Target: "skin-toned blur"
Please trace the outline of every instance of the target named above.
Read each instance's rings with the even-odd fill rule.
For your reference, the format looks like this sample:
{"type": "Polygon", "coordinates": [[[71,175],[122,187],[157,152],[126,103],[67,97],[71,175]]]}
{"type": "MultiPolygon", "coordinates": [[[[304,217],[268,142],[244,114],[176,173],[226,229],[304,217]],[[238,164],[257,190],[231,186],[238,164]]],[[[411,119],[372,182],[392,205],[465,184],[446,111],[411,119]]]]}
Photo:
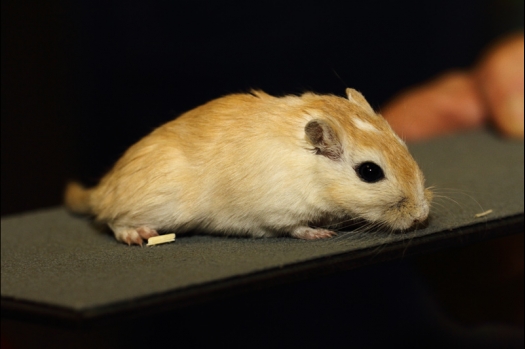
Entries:
{"type": "Polygon", "coordinates": [[[390,123],[396,132],[408,141],[415,141],[467,129],[479,127],[490,122],[505,136],[522,139],[524,134],[524,33],[516,33],[505,37],[491,45],[481,55],[478,62],[469,70],[447,72],[430,81],[402,92],[387,104],[380,112],[390,123]]]}

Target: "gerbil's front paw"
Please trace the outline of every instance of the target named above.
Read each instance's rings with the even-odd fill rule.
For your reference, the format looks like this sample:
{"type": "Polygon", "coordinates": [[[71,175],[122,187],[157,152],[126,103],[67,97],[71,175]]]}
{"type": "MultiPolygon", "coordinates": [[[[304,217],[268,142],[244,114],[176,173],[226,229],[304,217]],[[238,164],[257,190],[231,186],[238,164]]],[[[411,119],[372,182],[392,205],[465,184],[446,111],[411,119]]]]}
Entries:
{"type": "Polygon", "coordinates": [[[129,245],[134,244],[142,246],[143,242],[143,238],[145,241],[151,237],[158,236],[158,234],[156,230],[144,226],[136,228],[116,226],[109,225],[113,231],[117,240],[128,244],[129,245]]]}
{"type": "Polygon", "coordinates": [[[311,240],[328,238],[338,235],[333,231],[332,231],[324,229],[316,229],[308,227],[297,227],[291,234],[291,236],[301,239],[311,240]]]}

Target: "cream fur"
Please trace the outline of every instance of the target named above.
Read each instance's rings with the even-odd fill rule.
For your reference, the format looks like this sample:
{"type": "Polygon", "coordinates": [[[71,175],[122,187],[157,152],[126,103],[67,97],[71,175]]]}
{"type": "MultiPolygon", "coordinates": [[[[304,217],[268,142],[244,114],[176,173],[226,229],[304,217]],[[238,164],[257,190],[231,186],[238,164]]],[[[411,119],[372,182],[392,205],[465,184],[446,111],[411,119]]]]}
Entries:
{"type": "Polygon", "coordinates": [[[99,221],[108,223],[120,241],[138,244],[158,230],[170,230],[181,232],[196,228],[212,233],[261,237],[287,234],[304,239],[331,237],[334,233],[327,230],[308,228],[309,224],[327,217],[336,218],[344,215],[357,216],[373,222],[380,222],[392,229],[407,229],[417,220],[425,220],[429,210],[430,193],[425,194],[423,175],[407,150],[384,119],[377,115],[359,92],[348,88],[348,99],[327,95],[307,94],[277,98],[259,91],[222,97],[192,110],[158,128],[130,148],[95,188],[84,190],[73,184],[66,193],[66,203],[73,211],[90,212],[99,221]],[[324,120],[333,130],[342,149],[341,159],[335,160],[314,153],[315,147],[305,138],[305,125],[313,119],[324,120]],[[354,168],[364,161],[373,161],[383,168],[386,179],[375,183],[367,183],[358,178],[354,168]],[[395,206],[404,198],[403,205],[395,206]]]}

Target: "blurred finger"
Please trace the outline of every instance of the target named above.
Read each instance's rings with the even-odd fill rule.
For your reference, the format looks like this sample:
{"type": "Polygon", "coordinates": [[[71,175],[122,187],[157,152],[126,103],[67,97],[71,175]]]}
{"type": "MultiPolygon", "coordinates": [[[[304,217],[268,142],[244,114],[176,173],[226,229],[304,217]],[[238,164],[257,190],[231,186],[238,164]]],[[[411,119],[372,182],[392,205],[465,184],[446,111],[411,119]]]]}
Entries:
{"type": "Polygon", "coordinates": [[[512,137],[523,138],[524,132],[524,40],[523,33],[519,33],[510,36],[497,43],[489,49],[475,69],[475,76],[480,87],[481,92],[487,104],[489,111],[489,115],[493,120],[495,125],[505,134],[512,137]]]}
{"type": "Polygon", "coordinates": [[[485,120],[486,111],[474,78],[468,72],[454,71],[443,75],[423,85],[411,89],[397,96],[382,109],[383,115],[399,135],[408,141],[416,141],[482,125],[485,120]]]}

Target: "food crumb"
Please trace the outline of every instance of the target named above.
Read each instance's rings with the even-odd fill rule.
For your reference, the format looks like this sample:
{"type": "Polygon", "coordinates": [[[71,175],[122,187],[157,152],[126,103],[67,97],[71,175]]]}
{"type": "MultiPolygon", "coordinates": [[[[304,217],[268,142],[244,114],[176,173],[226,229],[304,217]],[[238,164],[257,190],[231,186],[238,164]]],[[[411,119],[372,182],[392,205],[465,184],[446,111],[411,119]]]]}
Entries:
{"type": "Polygon", "coordinates": [[[493,212],[493,210],[491,209],[488,210],[480,213],[475,214],[475,218],[478,218],[486,216],[493,212]]]}
{"type": "Polygon", "coordinates": [[[161,235],[149,238],[148,241],[147,246],[150,246],[164,243],[173,242],[175,239],[175,234],[173,233],[171,234],[169,234],[161,235]]]}

